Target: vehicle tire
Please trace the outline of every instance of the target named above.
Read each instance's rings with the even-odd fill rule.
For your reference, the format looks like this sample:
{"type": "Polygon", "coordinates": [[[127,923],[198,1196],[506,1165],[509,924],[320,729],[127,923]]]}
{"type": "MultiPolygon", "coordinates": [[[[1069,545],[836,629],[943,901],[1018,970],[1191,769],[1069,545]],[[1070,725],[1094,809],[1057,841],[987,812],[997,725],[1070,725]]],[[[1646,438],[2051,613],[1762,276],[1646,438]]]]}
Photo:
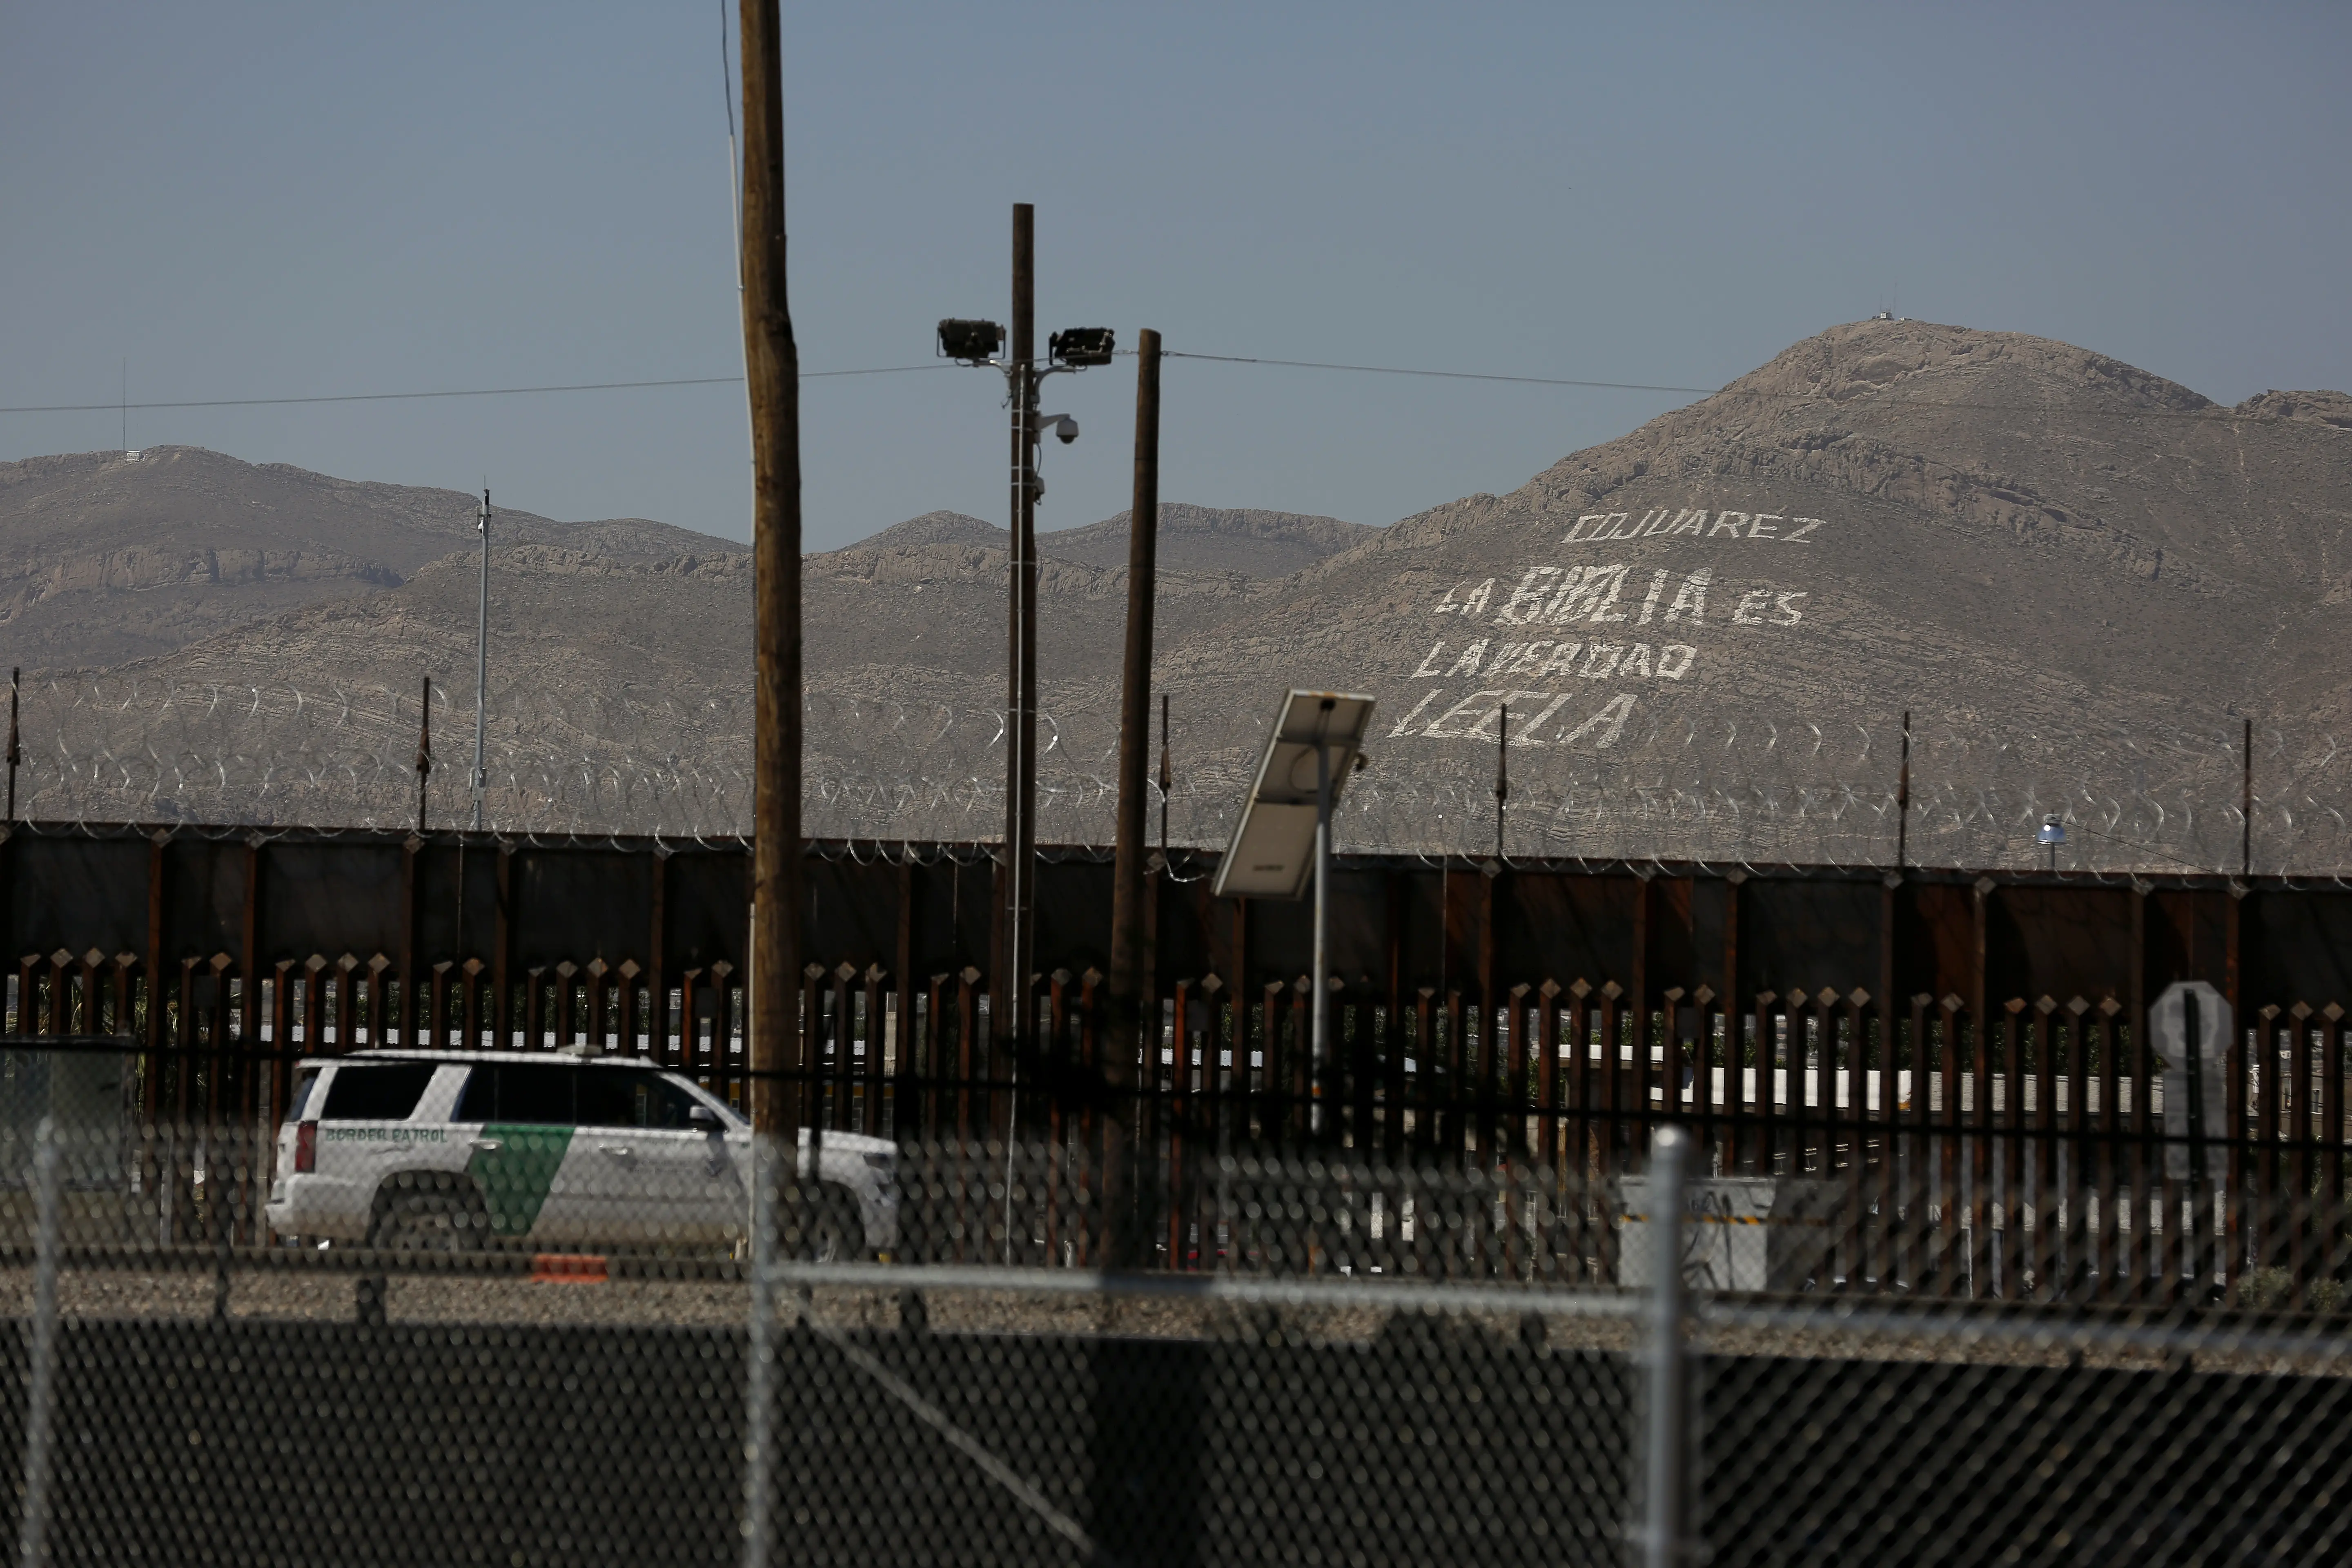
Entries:
{"type": "Polygon", "coordinates": [[[863,1215],[854,1195],[843,1189],[827,1185],[809,1196],[802,1223],[798,1256],[807,1261],[824,1263],[866,1260],[874,1256],[867,1247],[863,1215]]]}
{"type": "Polygon", "coordinates": [[[377,1194],[368,1245],[389,1250],[451,1253],[481,1251],[488,1239],[489,1219],[479,1193],[469,1179],[438,1172],[394,1176],[377,1194]]]}

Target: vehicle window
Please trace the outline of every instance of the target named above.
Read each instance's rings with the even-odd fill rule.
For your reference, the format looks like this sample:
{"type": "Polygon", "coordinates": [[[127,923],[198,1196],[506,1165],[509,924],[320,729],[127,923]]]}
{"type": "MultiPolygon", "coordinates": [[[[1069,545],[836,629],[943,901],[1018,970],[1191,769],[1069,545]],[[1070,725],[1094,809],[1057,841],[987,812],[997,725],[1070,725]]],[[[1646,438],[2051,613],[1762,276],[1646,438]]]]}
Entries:
{"type": "Polygon", "coordinates": [[[687,1091],[654,1072],[624,1068],[593,1067],[580,1069],[579,1116],[581,1125],[683,1130],[689,1126],[688,1114],[696,1101],[687,1091]]]}
{"type": "Polygon", "coordinates": [[[690,1127],[689,1112],[701,1102],[682,1086],[658,1076],[650,1075],[655,1094],[658,1097],[658,1120],[655,1124],[665,1128],[684,1129],[690,1127]]]}
{"type": "Polygon", "coordinates": [[[584,1126],[626,1127],[646,1125],[639,1116],[638,1082],[649,1075],[621,1069],[591,1067],[579,1069],[579,1122],[584,1126]]]}
{"type": "Polygon", "coordinates": [[[339,1065],[320,1117],[329,1121],[404,1121],[415,1110],[436,1068],[432,1062],[347,1063],[339,1065]]]}
{"type": "Polygon", "coordinates": [[[471,1068],[455,1110],[455,1120],[461,1123],[497,1121],[496,1108],[499,1068],[489,1065],[477,1065],[471,1068]]]}
{"type": "Polygon", "coordinates": [[[498,1122],[567,1126],[574,1125],[574,1080],[581,1076],[577,1068],[511,1063],[478,1064],[470,1073],[456,1115],[460,1122],[498,1122]]]}
{"type": "Polygon", "coordinates": [[[298,1075],[286,1115],[289,1121],[299,1121],[302,1119],[320,1076],[319,1068],[314,1068],[302,1071],[298,1075]]]}

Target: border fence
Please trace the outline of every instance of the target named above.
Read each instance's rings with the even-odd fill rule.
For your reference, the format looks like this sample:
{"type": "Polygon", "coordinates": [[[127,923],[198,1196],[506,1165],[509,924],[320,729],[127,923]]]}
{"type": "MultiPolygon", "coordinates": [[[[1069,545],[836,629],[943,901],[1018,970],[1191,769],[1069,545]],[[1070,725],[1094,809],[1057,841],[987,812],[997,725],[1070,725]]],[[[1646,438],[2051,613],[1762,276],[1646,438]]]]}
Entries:
{"type": "Polygon", "coordinates": [[[2282,880],[1343,858],[1334,879],[1332,1052],[1308,1050],[1305,908],[1208,898],[1207,857],[1167,855],[1147,905],[1159,1030],[1131,1102],[1101,1091],[1108,860],[1050,850],[1037,884],[1041,972],[1010,995],[989,971],[1001,901],[990,846],[814,844],[798,1050],[780,1078],[796,1134],[762,1145],[741,1125],[747,855],[741,843],[19,825],[0,844],[0,920],[10,956],[0,1058],[0,1282],[18,1325],[0,1383],[0,1468],[13,1465],[20,1562],[660,1563],[2305,1563],[2344,1554],[2352,1422],[2344,1011],[2352,894],[2282,880]],[[1112,1161],[1136,1193],[1150,1267],[1104,1272],[1112,1161]],[[422,1053],[396,1102],[340,1087],[382,1046],[422,1053]],[[507,1071],[578,1075],[560,1107],[516,1100],[507,1071]],[[300,1209],[303,1180],[351,1214],[300,1209]]]}
{"type": "MultiPolygon", "coordinates": [[[[1453,1170],[1309,1158],[1221,1159],[1214,1169],[1254,1243],[1250,1266],[1106,1275],[1086,1268],[845,1256],[821,1244],[836,1195],[805,1160],[730,1131],[721,1181],[678,1167],[632,1190],[636,1240],[589,1255],[523,1237],[441,1248],[408,1242],[159,1245],[121,1143],[42,1121],[4,1169],[0,1268],[18,1331],[0,1340],[0,1462],[19,1479],[1,1510],[25,1562],[1377,1563],[2316,1563],[2340,1560],[2352,1522],[2342,1480],[2352,1447],[2352,1342],[2340,1317],[2245,1302],[2123,1310],[1843,1291],[1761,1292],[1719,1265],[1746,1244],[1687,1139],[1665,1129],[1611,1186],[1530,1165],[1516,1186],[1453,1170]],[[1542,1276],[1534,1265],[1559,1193],[1589,1208],[1612,1194],[1622,1269],[1613,1283],[1542,1276]],[[732,1244],[643,1226],[676,1201],[714,1192],[739,1223],[732,1244]],[[1465,1238],[1479,1226],[1490,1245],[1477,1270],[1465,1238]]],[[[1040,1233],[1048,1195],[991,1144],[902,1148],[893,1176],[909,1235],[1003,1212],[1014,1233],[1040,1233]]],[[[215,1182],[267,1175],[220,1126],[193,1123],[163,1135],[213,1146],[215,1182]]],[[[1816,1250],[1843,1245],[1834,1213],[1816,1250]]]]}
{"type": "MultiPolygon", "coordinates": [[[[2263,1289],[2294,1303],[2337,1300],[2345,1267],[2345,999],[2352,996],[2352,893],[2281,880],[1520,863],[1342,858],[1333,878],[1331,1055],[1311,1059],[1304,906],[1209,898],[1206,857],[1178,850],[1160,862],[1147,909],[1160,1046],[1128,1127],[1148,1165],[1157,1260],[1180,1270],[1237,1265],[1213,1171],[1229,1159],[1316,1155],[1465,1171],[1509,1189],[1536,1167],[1602,1195],[1552,1198],[1553,1227],[1525,1261],[1543,1277],[1612,1282],[1620,1274],[1608,1191],[1667,1121],[1699,1139],[1696,1169],[1775,1228],[1840,1229],[1840,1247],[1801,1264],[1776,1250],[1772,1286],[1869,1285],[1955,1295],[2150,1300],[2190,1289],[2263,1289]],[[2177,982],[2197,983],[2231,1018],[2202,1073],[2167,1058],[2147,1026],[2151,1005],[2177,982]]],[[[16,828],[0,847],[10,1037],[100,1037],[134,1045],[131,1071],[87,1070],[74,1114],[131,1128],[223,1123],[266,1145],[286,1107],[289,1059],[377,1046],[519,1048],[650,1057],[740,1102],[748,856],[740,842],[520,841],[486,837],[74,826],[16,828]]],[[[1050,1146],[1033,1184],[1102,1150],[1098,1079],[1110,866],[1091,850],[1049,853],[1037,885],[1039,973],[1011,1000],[990,972],[1001,900],[988,846],[813,846],[800,1039],[785,1071],[790,1121],[916,1144],[1050,1146]],[[1028,1014],[1018,1051],[1006,1026],[1014,1004],[1028,1014]]],[[[971,1226],[937,1256],[1083,1264],[1090,1243],[1054,1200],[1032,1236],[971,1226]]],[[[194,1191],[195,1154],[158,1148],[153,1181],[194,1191]]],[[[258,1202],[248,1193],[231,1235],[261,1240],[258,1202]]]]}

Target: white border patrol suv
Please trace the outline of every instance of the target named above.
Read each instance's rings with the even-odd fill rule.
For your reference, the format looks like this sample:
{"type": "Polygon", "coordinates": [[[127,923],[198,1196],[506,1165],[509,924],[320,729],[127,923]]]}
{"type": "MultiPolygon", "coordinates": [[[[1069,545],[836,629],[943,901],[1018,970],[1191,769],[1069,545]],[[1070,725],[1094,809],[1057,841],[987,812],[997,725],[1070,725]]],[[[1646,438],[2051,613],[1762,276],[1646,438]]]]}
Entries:
{"type": "MultiPolygon", "coordinates": [[[[740,1114],[687,1078],[640,1060],[516,1052],[426,1052],[371,1050],[301,1065],[279,1137],[267,1218],[278,1236],[401,1249],[469,1250],[503,1244],[537,1249],[626,1245],[700,1248],[729,1246],[748,1232],[751,1130],[740,1114]]],[[[822,1194],[800,1247],[826,1258],[885,1254],[897,1241],[896,1147],[887,1140],[830,1131],[822,1136],[814,1190],[822,1194]]],[[[797,1174],[805,1184],[812,1174],[811,1133],[801,1130],[797,1174]]]]}

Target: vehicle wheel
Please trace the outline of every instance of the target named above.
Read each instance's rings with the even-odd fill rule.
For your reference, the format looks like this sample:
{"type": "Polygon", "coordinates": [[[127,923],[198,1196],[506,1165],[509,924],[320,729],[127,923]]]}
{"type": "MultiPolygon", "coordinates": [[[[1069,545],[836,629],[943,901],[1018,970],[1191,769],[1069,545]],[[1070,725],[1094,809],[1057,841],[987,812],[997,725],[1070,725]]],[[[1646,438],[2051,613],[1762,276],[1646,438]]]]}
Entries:
{"type": "Polygon", "coordinates": [[[862,1215],[853,1195],[839,1189],[826,1186],[810,1201],[802,1227],[800,1254],[805,1260],[824,1263],[863,1260],[869,1257],[862,1215]]]}
{"type": "Polygon", "coordinates": [[[394,1177],[378,1194],[368,1243],[383,1249],[452,1253],[482,1250],[488,1237],[488,1216],[479,1194],[469,1180],[441,1174],[422,1174],[394,1177]]]}

